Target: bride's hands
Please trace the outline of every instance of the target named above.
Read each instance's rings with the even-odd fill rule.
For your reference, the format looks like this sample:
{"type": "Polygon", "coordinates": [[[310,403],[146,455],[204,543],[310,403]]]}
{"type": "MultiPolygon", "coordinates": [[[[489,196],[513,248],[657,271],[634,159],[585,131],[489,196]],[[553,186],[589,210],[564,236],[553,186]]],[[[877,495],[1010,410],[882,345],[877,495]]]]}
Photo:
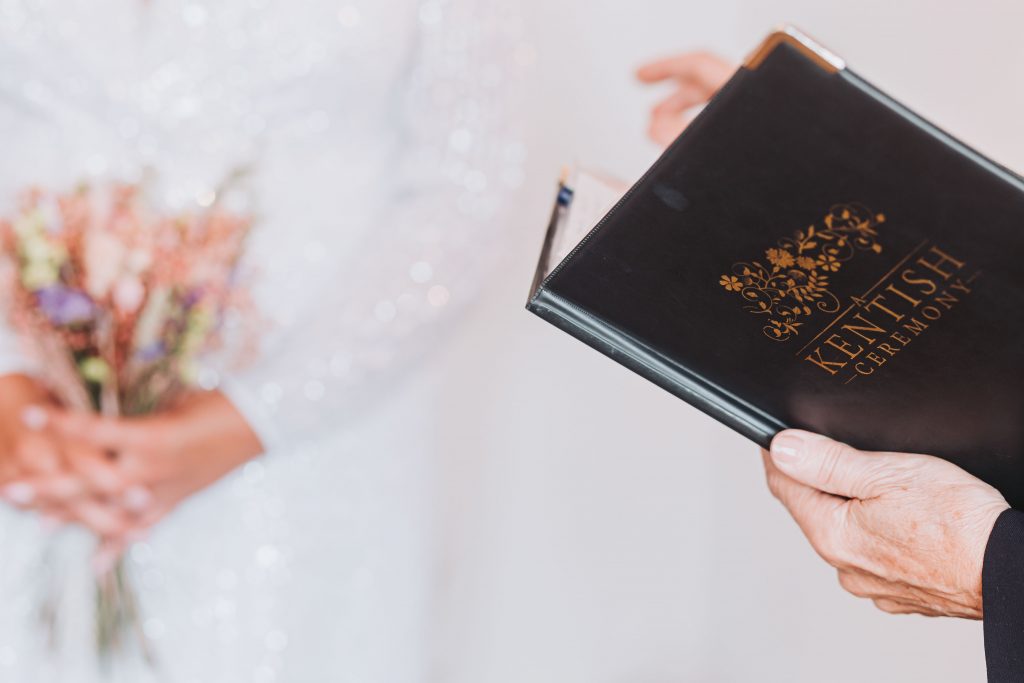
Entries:
{"type": "MultiPolygon", "coordinates": [[[[51,439],[41,438],[26,425],[26,412],[31,406],[45,404],[49,399],[45,390],[31,378],[21,375],[7,375],[0,378],[0,495],[16,504],[30,502],[31,492],[17,487],[12,488],[10,484],[25,473],[50,471],[59,467],[58,449],[51,439]]],[[[28,411],[29,421],[39,414],[28,411]]]]}
{"type": "Polygon", "coordinates": [[[709,52],[690,52],[648,63],[637,70],[637,78],[644,83],[656,83],[674,80],[675,90],[652,109],[648,132],[650,139],[663,146],[667,146],[683,131],[693,118],[690,112],[694,107],[704,104],[720,89],[736,70],[736,66],[727,60],[709,52]]]}
{"type": "Polygon", "coordinates": [[[15,381],[2,378],[0,388],[0,495],[18,507],[35,510],[53,522],[78,522],[94,531],[102,542],[98,570],[114,561],[126,544],[140,537],[188,496],[208,486],[262,451],[262,446],[244,418],[221,393],[193,394],[172,411],[143,418],[113,419],[62,410],[45,402],[46,395],[29,380],[15,381]]]}
{"type": "Polygon", "coordinates": [[[115,507],[103,504],[99,497],[121,493],[120,478],[103,452],[84,444],[65,443],[45,425],[52,400],[46,390],[32,378],[20,375],[0,376],[0,497],[17,507],[38,512],[50,524],[68,520],[78,521],[103,535],[121,532],[128,527],[129,515],[115,507]],[[96,487],[93,495],[86,495],[89,489],[78,472],[88,472],[96,487]]]}
{"type": "MultiPolygon", "coordinates": [[[[104,533],[107,555],[115,556],[124,544],[139,537],[189,496],[209,486],[234,469],[262,452],[262,446],[257,436],[227,398],[217,392],[193,394],[173,410],[151,416],[121,419],[111,419],[89,414],[50,410],[46,422],[60,440],[109,454],[117,474],[120,494],[108,500],[110,505],[134,513],[126,527],[114,533],[104,533]]],[[[81,477],[91,490],[102,491],[105,482],[95,479],[96,470],[80,470],[81,477]]]]}

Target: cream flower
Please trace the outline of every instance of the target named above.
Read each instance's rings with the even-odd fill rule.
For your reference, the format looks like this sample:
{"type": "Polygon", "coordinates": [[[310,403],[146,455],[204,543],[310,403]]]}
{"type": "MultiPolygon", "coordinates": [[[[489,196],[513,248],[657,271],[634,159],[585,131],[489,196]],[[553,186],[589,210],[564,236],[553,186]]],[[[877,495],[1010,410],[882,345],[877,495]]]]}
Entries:
{"type": "Polygon", "coordinates": [[[141,281],[136,276],[124,276],[119,279],[114,286],[113,291],[113,301],[119,312],[127,315],[134,313],[138,310],[145,298],[145,289],[141,281]]]}
{"type": "Polygon", "coordinates": [[[125,246],[110,233],[94,231],[86,235],[83,258],[86,272],[86,290],[96,300],[102,300],[106,298],[114,284],[120,276],[125,255],[125,246]]]}

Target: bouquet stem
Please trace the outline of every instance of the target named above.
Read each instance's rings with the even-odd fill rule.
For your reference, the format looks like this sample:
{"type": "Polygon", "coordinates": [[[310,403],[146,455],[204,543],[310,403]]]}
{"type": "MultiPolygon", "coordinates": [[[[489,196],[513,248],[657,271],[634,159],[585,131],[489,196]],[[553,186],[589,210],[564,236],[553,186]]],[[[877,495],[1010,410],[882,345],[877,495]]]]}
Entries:
{"type": "MultiPolygon", "coordinates": [[[[155,664],[153,655],[148,645],[144,631],[136,592],[132,584],[125,558],[121,556],[111,569],[103,571],[97,578],[96,597],[96,625],[97,647],[101,665],[106,669],[112,668],[116,657],[129,651],[134,641],[144,662],[151,667],[155,664]]],[[[104,417],[116,418],[122,415],[120,390],[115,373],[99,386],[98,405],[99,411],[104,417]]],[[[97,326],[97,340],[99,348],[111,358],[114,352],[114,327],[109,319],[104,315],[97,326]]],[[[110,453],[109,457],[116,458],[117,453],[110,453]]]]}
{"type": "Polygon", "coordinates": [[[110,571],[99,577],[97,582],[96,623],[97,649],[103,669],[112,669],[118,656],[129,651],[133,645],[138,646],[138,652],[144,662],[152,668],[155,664],[155,659],[145,637],[137,597],[132,585],[126,564],[122,558],[110,571]]]}

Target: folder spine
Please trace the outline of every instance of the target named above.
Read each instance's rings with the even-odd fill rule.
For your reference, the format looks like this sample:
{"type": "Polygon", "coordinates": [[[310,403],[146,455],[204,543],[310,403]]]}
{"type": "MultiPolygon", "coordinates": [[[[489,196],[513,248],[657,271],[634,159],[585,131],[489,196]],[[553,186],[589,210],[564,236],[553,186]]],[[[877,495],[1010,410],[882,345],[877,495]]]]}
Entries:
{"type": "Polygon", "coordinates": [[[788,427],[756,408],[654,350],[542,286],[526,306],[528,310],[623,366],[657,385],[713,418],[725,424],[766,449],[775,434],[788,427]]]}

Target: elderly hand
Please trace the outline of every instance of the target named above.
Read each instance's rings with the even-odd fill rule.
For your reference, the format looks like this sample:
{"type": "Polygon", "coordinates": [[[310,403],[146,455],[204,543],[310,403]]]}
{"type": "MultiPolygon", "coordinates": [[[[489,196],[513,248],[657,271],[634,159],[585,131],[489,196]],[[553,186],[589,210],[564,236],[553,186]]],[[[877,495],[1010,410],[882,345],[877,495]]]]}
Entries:
{"type": "Polygon", "coordinates": [[[769,487],[777,498],[786,506],[816,551],[839,572],[840,585],[852,594],[870,599],[885,612],[978,618],[982,617],[981,573],[985,547],[997,517],[1009,506],[1000,492],[945,460],[925,455],[862,452],[822,436],[791,429],[776,436],[764,458],[769,487]]]}
{"type": "Polygon", "coordinates": [[[650,139],[663,146],[667,146],[682,132],[692,119],[690,110],[705,103],[720,89],[736,70],[735,65],[716,55],[705,52],[690,52],[649,63],[637,69],[637,78],[644,83],[656,83],[669,80],[674,82],[675,90],[652,109],[648,133],[650,139]]]}

